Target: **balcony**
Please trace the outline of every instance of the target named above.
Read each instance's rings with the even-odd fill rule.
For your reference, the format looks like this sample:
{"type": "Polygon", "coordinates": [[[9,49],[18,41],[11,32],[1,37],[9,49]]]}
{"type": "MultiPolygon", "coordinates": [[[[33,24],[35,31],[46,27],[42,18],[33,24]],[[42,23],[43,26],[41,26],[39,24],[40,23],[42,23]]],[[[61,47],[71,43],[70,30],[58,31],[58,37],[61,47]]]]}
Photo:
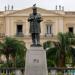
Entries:
{"type": "Polygon", "coordinates": [[[5,37],[5,33],[0,33],[0,38],[5,37]]]}
{"type": "Polygon", "coordinates": [[[46,32],[45,37],[53,37],[53,34],[49,34],[47,33],[46,32]]]}
{"type": "Polygon", "coordinates": [[[24,34],[21,32],[17,32],[16,35],[16,37],[24,37],[24,34]]]}

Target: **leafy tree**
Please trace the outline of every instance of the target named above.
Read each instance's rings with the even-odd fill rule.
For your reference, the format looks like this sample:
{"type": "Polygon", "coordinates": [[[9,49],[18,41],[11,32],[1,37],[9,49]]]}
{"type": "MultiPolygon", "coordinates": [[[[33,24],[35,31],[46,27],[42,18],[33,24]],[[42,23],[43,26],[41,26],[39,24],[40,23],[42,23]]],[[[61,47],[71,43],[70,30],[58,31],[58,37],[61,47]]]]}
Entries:
{"type": "MultiPolygon", "coordinates": [[[[5,39],[1,42],[0,43],[0,49],[1,53],[5,55],[8,63],[9,61],[9,56],[11,55],[13,59],[14,63],[15,63],[15,60],[17,59],[15,59],[17,55],[18,55],[18,56],[23,58],[25,54],[26,50],[25,43],[23,41],[19,41],[14,38],[8,37],[4,38],[5,39]]],[[[13,65],[15,66],[15,64],[13,65]]]]}
{"type": "Polygon", "coordinates": [[[75,44],[75,40],[71,38],[75,38],[75,36],[71,33],[59,33],[57,37],[57,41],[51,41],[45,42],[43,46],[44,46],[45,49],[47,49],[47,57],[49,62],[52,63],[53,66],[64,67],[65,67],[66,61],[71,62],[71,60],[68,60],[72,58],[72,49],[73,51],[72,46],[74,46],[75,44]],[[67,58],[68,58],[68,59],[67,60],[67,58]]]}

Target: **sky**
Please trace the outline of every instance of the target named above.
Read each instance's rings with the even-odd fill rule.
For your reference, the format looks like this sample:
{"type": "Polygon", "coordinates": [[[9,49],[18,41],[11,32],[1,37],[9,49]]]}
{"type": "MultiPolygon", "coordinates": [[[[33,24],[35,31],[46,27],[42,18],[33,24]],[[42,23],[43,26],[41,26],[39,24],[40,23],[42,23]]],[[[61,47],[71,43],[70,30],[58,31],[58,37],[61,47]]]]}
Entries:
{"type": "Polygon", "coordinates": [[[13,5],[14,6],[14,10],[19,10],[27,8],[32,6],[32,5],[36,3],[37,7],[39,7],[50,10],[54,10],[56,5],[59,6],[60,5],[65,7],[63,8],[67,11],[75,11],[75,0],[0,0],[0,10],[4,10],[4,7],[9,5],[12,6],[13,5]]]}

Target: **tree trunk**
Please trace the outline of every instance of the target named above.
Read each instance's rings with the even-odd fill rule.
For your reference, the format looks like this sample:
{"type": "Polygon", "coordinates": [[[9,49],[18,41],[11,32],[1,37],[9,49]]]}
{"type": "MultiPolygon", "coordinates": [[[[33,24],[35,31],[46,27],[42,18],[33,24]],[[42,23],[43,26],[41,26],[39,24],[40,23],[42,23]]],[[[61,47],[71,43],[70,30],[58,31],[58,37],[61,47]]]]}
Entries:
{"type": "Polygon", "coordinates": [[[9,55],[6,55],[7,62],[9,62],[9,55]]]}
{"type": "Polygon", "coordinates": [[[0,64],[2,62],[1,57],[1,53],[0,56],[0,64]]]}
{"type": "Polygon", "coordinates": [[[11,57],[13,58],[14,63],[13,67],[16,67],[16,57],[15,56],[11,57]]]}
{"type": "Polygon", "coordinates": [[[61,67],[65,67],[65,56],[63,55],[61,55],[60,66],[61,67]]]}
{"type": "Polygon", "coordinates": [[[9,60],[9,55],[6,55],[7,63],[7,67],[10,67],[8,66],[9,60]]]}
{"type": "Polygon", "coordinates": [[[59,67],[65,67],[65,56],[63,52],[60,56],[59,63],[59,67]]]}
{"type": "MultiPolygon", "coordinates": [[[[58,60],[58,64],[57,67],[62,68],[66,67],[65,66],[65,55],[62,53],[59,58],[58,60]]],[[[60,71],[61,75],[64,75],[64,71],[62,70],[60,71]]]]}

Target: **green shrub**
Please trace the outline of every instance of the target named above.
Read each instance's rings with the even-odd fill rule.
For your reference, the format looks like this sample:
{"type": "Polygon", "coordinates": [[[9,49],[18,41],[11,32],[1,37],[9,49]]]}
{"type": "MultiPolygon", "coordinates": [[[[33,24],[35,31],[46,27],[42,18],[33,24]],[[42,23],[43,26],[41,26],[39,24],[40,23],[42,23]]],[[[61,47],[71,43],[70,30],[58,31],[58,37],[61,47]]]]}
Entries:
{"type": "Polygon", "coordinates": [[[10,74],[11,75],[15,75],[12,71],[10,74]]]}
{"type": "Polygon", "coordinates": [[[3,67],[12,67],[13,63],[12,61],[8,61],[10,62],[2,63],[0,67],[2,68],[3,67]]]}
{"type": "Polygon", "coordinates": [[[25,67],[25,61],[24,57],[21,58],[17,56],[16,59],[16,67],[18,68],[25,67]]]}
{"type": "Polygon", "coordinates": [[[0,74],[3,75],[7,75],[4,73],[0,74]]]}

